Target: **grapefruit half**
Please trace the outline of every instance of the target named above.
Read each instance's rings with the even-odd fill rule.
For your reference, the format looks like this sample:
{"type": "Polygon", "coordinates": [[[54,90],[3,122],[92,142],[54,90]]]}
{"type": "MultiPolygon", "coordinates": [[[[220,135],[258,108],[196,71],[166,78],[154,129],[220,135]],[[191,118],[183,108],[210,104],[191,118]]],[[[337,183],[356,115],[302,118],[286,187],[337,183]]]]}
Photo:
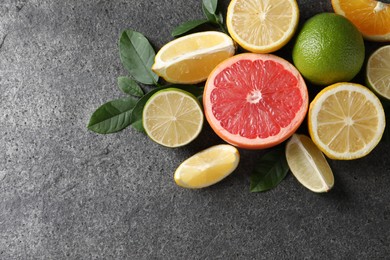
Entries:
{"type": "Polygon", "coordinates": [[[277,56],[270,54],[243,53],[229,58],[221,63],[211,72],[205,85],[203,101],[206,119],[217,135],[230,144],[247,149],[259,149],[268,148],[279,144],[291,136],[301,124],[305,117],[308,109],[308,94],[306,85],[300,73],[291,63],[277,56]]]}

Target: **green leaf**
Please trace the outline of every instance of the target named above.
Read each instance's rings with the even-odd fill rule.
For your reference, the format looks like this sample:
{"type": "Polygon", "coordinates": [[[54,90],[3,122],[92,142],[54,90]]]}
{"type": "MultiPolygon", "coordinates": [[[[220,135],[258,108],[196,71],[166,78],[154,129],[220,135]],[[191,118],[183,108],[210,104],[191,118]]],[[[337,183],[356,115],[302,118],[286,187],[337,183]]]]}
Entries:
{"type": "Polygon", "coordinates": [[[217,16],[217,21],[220,25],[220,26],[224,27],[224,19],[222,13],[218,13],[217,16]]]}
{"type": "Polygon", "coordinates": [[[158,77],[151,69],[154,62],[155,52],[153,48],[149,42],[141,33],[131,30],[124,30],[121,35],[119,42],[120,58],[124,66],[135,80],[141,83],[146,84],[153,85],[151,84],[157,85],[158,77]]]}
{"type": "Polygon", "coordinates": [[[279,147],[264,155],[255,167],[250,176],[250,192],[259,192],[266,191],[275,187],[283,180],[289,171],[289,167],[287,163],[285,155],[284,146],[281,148],[279,147]]]}
{"type": "Polygon", "coordinates": [[[142,88],[138,85],[136,81],[127,77],[125,77],[121,76],[123,77],[118,77],[118,85],[122,92],[123,92],[126,94],[132,95],[136,97],[142,97],[144,94],[142,88]]]}
{"type": "Polygon", "coordinates": [[[203,91],[203,87],[196,86],[192,85],[167,85],[169,86],[159,87],[154,89],[146,94],[138,101],[133,110],[131,116],[131,122],[133,127],[137,130],[141,132],[145,132],[144,131],[142,123],[142,117],[143,109],[148,99],[155,93],[163,89],[170,88],[178,88],[186,91],[191,93],[196,97],[202,95],[203,91]]]}
{"type": "Polygon", "coordinates": [[[140,121],[137,121],[131,124],[131,126],[135,129],[140,132],[145,132],[144,127],[143,129],[143,124],[142,120],[138,120],[140,121]]]}
{"type": "Polygon", "coordinates": [[[208,20],[204,19],[200,19],[202,20],[195,20],[186,22],[182,24],[177,27],[172,31],[171,35],[175,37],[183,34],[199,26],[208,22],[208,20]]]}
{"type": "Polygon", "coordinates": [[[91,131],[102,134],[107,134],[117,132],[125,128],[130,125],[131,121],[131,113],[137,102],[137,99],[134,97],[129,96],[129,97],[119,99],[108,102],[99,107],[92,115],[89,122],[88,127],[91,131]]]}
{"type": "Polygon", "coordinates": [[[218,19],[216,13],[218,2],[217,0],[203,0],[202,3],[202,9],[204,14],[210,22],[217,23],[218,19]]]}

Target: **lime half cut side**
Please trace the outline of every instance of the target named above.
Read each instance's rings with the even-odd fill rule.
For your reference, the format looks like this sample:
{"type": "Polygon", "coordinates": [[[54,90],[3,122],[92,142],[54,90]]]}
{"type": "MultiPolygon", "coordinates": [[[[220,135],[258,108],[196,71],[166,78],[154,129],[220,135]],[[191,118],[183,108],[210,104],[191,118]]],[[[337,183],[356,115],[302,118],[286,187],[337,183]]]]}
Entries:
{"type": "Polygon", "coordinates": [[[177,88],[169,88],[156,92],[147,102],[143,110],[143,124],[145,131],[150,138],[157,143],[167,147],[178,147],[183,146],[191,142],[198,136],[202,129],[204,118],[203,112],[200,103],[192,94],[177,88]]]}
{"type": "Polygon", "coordinates": [[[390,45],[386,45],[376,50],[369,58],[367,64],[367,68],[366,72],[367,80],[368,85],[380,96],[385,99],[390,100],[390,45]]]}

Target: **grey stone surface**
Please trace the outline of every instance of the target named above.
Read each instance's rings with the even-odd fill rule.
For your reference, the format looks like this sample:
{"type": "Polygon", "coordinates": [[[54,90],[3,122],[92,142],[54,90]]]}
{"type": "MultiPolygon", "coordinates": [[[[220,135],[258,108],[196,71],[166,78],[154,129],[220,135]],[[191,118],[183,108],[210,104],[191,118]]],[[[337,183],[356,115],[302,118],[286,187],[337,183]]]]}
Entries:
{"type": "MultiPolygon", "coordinates": [[[[350,162],[330,161],[336,180],[335,188],[327,194],[314,194],[304,188],[290,175],[276,188],[268,192],[255,194],[249,192],[248,173],[264,151],[241,151],[242,160],[237,171],[221,183],[203,190],[187,190],[177,187],[173,181],[173,173],[180,162],[199,150],[221,142],[207,126],[197,141],[184,148],[168,149],[153,143],[144,135],[130,128],[114,135],[98,135],[87,130],[86,126],[90,116],[97,107],[109,100],[122,96],[116,85],[116,77],[127,75],[119,60],[117,41],[121,31],[130,27],[145,34],[157,49],[172,39],[169,31],[185,20],[202,18],[201,1],[73,0],[0,0],[0,259],[390,259],[390,173],[389,144],[381,143],[368,157],[350,162]]],[[[301,21],[321,11],[332,11],[328,1],[299,1],[302,16],[301,21]]],[[[287,45],[279,54],[286,56],[292,45],[287,45]]],[[[367,42],[367,53],[379,46],[367,42]]],[[[225,10],[229,1],[220,1],[225,10]]]]}

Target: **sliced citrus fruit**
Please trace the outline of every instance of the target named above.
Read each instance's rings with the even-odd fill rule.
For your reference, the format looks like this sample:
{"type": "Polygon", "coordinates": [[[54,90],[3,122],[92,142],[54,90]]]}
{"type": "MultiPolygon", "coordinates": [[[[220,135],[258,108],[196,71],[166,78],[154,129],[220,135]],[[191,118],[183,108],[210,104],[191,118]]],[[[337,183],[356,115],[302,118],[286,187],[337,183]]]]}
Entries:
{"type": "Polygon", "coordinates": [[[226,34],[214,31],[208,31],[206,32],[194,33],[174,40],[168,43],[159,50],[155,57],[155,61],[152,67],[152,70],[167,81],[173,83],[178,83],[187,84],[198,83],[206,80],[209,74],[214,68],[219,63],[225,59],[234,55],[235,51],[235,45],[232,39],[226,34]]]}
{"type": "Polygon", "coordinates": [[[262,54],[244,53],[232,57],[224,61],[215,68],[207,80],[203,96],[203,103],[206,117],[210,125],[217,134],[227,142],[236,146],[249,149],[256,149],[267,148],[278,144],[290,137],[300,125],[305,117],[308,106],[308,95],[306,86],[302,77],[295,67],[285,60],[272,54],[262,54]]]}
{"type": "Polygon", "coordinates": [[[385,99],[390,100],[390,45],[382,47],[378,49],[369,57],[367,65],[366,74],[368,85],[378,94],[385,99]]]}
{"type": "Polygon", "coordinates": [[[383,134],[385,126],[385,114],[381,103],[374,93],[367,88],[359,84],[342,82],[334,84],[323,89],[314,99],[310,105],[308,118],[309,132],[313,141],[325,155],[332,159],[347,160],[360,158],[371,152],[379,142],[383,134]]]}
{"type": "Polygon", "coordinates": [[[275,51],[281,48],[291,39],[297,27],[299,19],[299,11],[298,6],[295,0],[270,0],[266,1],[260,0],[232,0],[229,5],[227,13],[226,22],[228,30],[233,39],[243,48],[252,52],[259,53],[267,53],[275,51]]]}
{"type": "Polygon", "coordinates": [[[194,155],[186,160],[179,166],[175,172],[174,177],[175,182],[180,186],[186,188],[201,188],[213,185],[226,177],[234,171],[237,167],[240,159],[238,150],[232,146],[227,144],[223,144],[210,147],[194,155]]]}
{"type": "Polygon", "coordinates": [[[143,110],[143,126],[148,136],[154,141],[166,147],[177,147],[185,145],[189,143],[197,137],[201,131],[203,125],[204,117],[202,109],[196,97],[185,91],[175,88],[167,88],[153,94],[146,103],[143,110]]]}
{"type": "Polygon", "coordinates": [[[302,135],[294,134],[286,144],[286,157],[290,170],[299,182],[308,189],[314,192],[327,192],[334,186],[334,177],[331,169],[324,155],[312,141],[309,137],[302,135]]]}
{"type": "Polygon", "coordinates": [[[359,30],[365,38],[370,40],[377,41],[390,41],[390,4],[387,4],[380,1],[370,0],[332,0],[332,4],[333,8],[336,13],[344,16],[350,20],[359,30]]]}

